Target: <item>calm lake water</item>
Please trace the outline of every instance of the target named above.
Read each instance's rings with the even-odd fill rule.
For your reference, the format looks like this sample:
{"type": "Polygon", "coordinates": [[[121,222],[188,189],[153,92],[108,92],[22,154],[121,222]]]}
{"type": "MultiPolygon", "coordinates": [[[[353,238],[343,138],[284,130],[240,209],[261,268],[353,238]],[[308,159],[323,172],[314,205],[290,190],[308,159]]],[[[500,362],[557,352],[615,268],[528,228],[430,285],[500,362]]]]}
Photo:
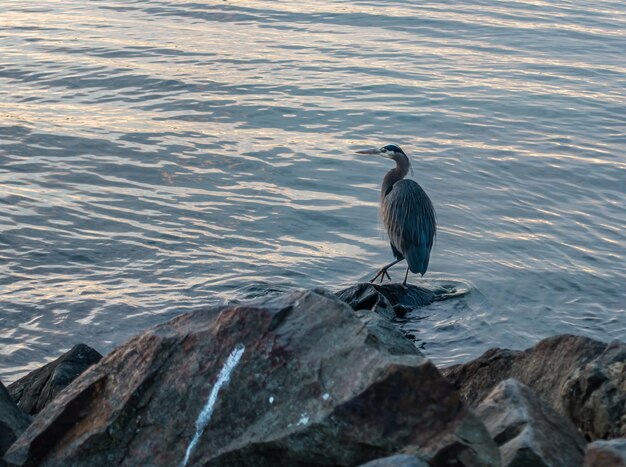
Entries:
{"type": "MultiPolygon", "coordinates": [[[[334,290],[369,278],[393,257],[378,220],[379,185],[391,161],[352,153],[356,150],[396,142],[412,157],[415,178],[429,194],[437,210],[440,227],[427,276],[410,280],[428,287],[453,286],[467,294],[422,309],[400,326],[417,337],[426,354],[440,365],[464,361],[494,346],[522,348],[555,333],[576,333],[608,341],[626,335],[626,2],[616,1],[296,1],[3,1],[0,18],[0,378],[6,383],[82,341],[104,353],[146,327],[199,307],[305,287],[323,286],[334,290]]],[[[403,280],[403,266],[390,270],[393,280],[403,280]]]]}

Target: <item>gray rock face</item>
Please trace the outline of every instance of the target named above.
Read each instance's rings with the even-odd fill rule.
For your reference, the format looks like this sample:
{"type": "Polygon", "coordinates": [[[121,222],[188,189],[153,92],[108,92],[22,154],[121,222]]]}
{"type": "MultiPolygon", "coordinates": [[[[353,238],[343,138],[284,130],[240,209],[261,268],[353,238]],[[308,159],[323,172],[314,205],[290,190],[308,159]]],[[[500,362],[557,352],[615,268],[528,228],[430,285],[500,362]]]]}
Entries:
{"type": "Polygon", "coordinates": [[[430,467],[428,462],[413,455],[403,454],[399,454],[397,455],[391,456],[374,460],[360,466],[361,467],[430,467]]]}
{"type": "Polygon", "coordinates": [[[583,464],[586,441],[571,422],[546,404],[528,387],[513,379],[508,379],[498,384],[494,389],[476,408],[475,413],[485,425],[493,438],[500,447],[503,465],[507,467],[577,467],[583,464]]]}
{"type": "Polygon", "coordinates": [[[626,467],[626,439],[621,438],[608,441],[596,441],[589,444],[587,448],[584,467],[626,467]]]}
{"type": "Polygon", "coordinates": [[[397,316],[401,316],[411,309],[422,307],[432,303],[435,299],[435,294],[430,290],[412,285],[403,286],[400,284],[391,284],[379,285],[367,283],[360,283],[336,293],[339,299],[347,303],[355,310],[367,310],[375,312],[388,319],[392,319],[397,316]]]}
{"type": "Polygon", "coordinates": [[[618,342],[613,342],[595,359],[577,368],[566,380],[561,390],[561,400],[566,413],[577,422],[579,429],[590,439],[606,439],[626,437],[626,345],[618,342]]]}
{"type": "Polygon", "coordinates": [[[428,361],[399,333],[370,315],[366,322],[331,294],[323,291],[301,291],[254,305],[215,308],[183,315],[152,329],[122,345],[82,375],[52,401],[8,451],[4,459],[18,465],[68,466],[123,465],[287,466],[354,465],[402,452],[418,452],[434,465],[480,466],[499,465],[499,452],[483,425],[462,403],[460,396],[428,361]]]}
{"type": "Polygon", "coordinates": [[[527,385],[539,394],[551,407],[572,420],[589,440],[608,437],[624,436],[626,428],[626,406],[625,402],[626,374],[624,367],[626,360],[626,344],[620,343],[607,344],[580,336],[560,335],[543,340],[533,347],[524,351],[514,351],[503,349],[491,349],[477,359],[465,364],[445,368],[441,371],[460,391],[465,400],[474,408],[499,382],[509,378],[514,378],[527,385]]]}
{"type": "Polygon", "coordinates": [[[5,452],[18,437],[28,426],[31,422],[31,418],[21,410],[17,406],[11,397],[6,387],[0,381],[0,455],[4,454],[5,452]]]}
{"type": "Polygon", "coordinates": [[[11,384],[8,388],[11,395],[21,409],[31,415],[38,413],[64,388],[89,367],[102,359],[102,355],[90,347],[84,344],[78,344],[57,359],[30,373],[11,384]]]}

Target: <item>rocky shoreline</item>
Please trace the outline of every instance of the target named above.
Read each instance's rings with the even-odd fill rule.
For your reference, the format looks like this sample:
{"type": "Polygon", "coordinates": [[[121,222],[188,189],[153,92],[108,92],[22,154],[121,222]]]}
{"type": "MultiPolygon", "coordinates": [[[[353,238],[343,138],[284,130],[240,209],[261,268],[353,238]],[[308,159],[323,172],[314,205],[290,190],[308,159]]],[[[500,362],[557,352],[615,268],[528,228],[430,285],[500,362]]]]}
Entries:
{"type": "Polygon", "coordinates": [[[408,310],[431,303],[437,297],[428,290],[413,286],[359,284],[335,294],[322,290],[303,290],[250,304],[215,307],[179,316],[131,339],[104,357],[82,343],[63,356],[0,390],[0,465],[15,466],[183,465],[232,466],[513,466],[626,466],[626,344],[617,341],[609,344],[578,336],[564,335],[546,339],[524,351],[492,349],[471,362],[438,369],[389,321],[408,310]]]}

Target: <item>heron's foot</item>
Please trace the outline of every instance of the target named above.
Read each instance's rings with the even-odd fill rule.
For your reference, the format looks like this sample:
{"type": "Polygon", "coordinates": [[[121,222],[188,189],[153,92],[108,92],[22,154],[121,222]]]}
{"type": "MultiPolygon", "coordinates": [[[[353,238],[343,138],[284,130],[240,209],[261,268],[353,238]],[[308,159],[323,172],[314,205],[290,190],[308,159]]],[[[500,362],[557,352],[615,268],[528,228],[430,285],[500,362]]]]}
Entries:
{"type": "Polygon", "coordinates": [[[388,268],[387,267],[383,267],[375,276],[375,277],[370,280],[370,283],[373,283],[379,276],[380,278],[381,285],[386,275],[391,282],[391,278],[387,271],[388,268]]]}

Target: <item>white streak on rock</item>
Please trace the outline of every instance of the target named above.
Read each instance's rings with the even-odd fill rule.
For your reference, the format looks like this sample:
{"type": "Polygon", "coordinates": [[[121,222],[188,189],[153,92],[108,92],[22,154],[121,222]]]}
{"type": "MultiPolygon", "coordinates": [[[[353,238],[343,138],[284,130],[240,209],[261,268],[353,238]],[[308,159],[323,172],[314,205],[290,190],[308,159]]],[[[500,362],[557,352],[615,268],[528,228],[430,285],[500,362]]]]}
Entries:
{"type": "Polygon", "coordinates": [[[224,364],[212,389],[205,405],[199,415],[196,421],[196,432],[186,451],[185,457],[181,465],[185,467],[189,460],[191,454],[198,442],[212,415],[219,391],[223,386],[229,382],[231,374],[241,358],[245,350],[244,344],[238,344],[233,350],[224,364]]]}

